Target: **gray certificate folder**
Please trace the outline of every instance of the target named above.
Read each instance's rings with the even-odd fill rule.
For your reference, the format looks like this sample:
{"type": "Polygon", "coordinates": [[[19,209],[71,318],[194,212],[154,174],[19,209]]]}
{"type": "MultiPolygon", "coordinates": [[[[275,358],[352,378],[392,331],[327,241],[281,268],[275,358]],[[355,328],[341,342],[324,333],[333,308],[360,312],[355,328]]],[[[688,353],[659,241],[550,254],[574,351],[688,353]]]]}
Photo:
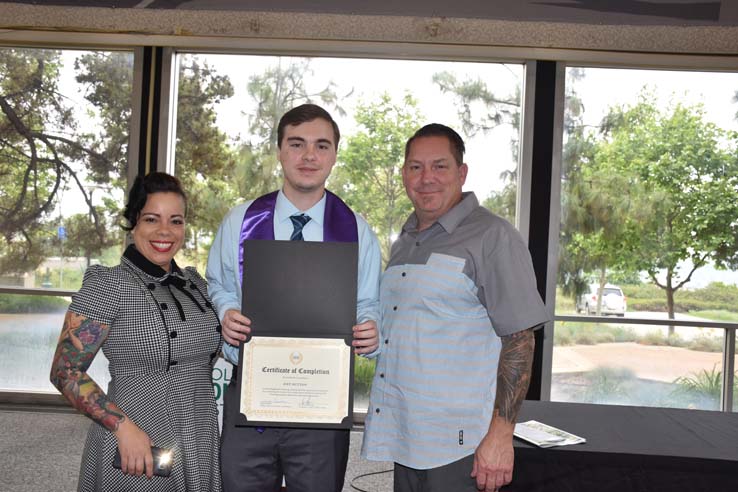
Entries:
{"type": "MultiPolygon", "coordinates": [[[[253,336],[312,338],[342,338],[349,347],[353,338],[352,327],[356,322],[358,243],[263,240],[245,240],[243,246],[242,313],[251,320],[253,336]]],[[[353,389],[353,359],[352,355],[348,417],[347,421],[340,424],[324,424],[314,425],[283,423],[279,424],[249,421],[240,412],[236,425],[265,426],[351,428],[353,389]]],[[[249,374],[242,374],[243,368],[239,363],[239,382],[249,374]]],[[[243,361],[243,343],[239,354],[243,361]]]]}

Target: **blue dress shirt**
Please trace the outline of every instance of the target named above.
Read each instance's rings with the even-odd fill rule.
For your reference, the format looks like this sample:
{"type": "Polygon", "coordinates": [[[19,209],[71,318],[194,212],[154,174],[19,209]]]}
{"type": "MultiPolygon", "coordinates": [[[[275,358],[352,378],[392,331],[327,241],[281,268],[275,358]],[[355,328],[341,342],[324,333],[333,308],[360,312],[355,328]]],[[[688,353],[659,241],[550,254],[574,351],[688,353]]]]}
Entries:
{"type": "MultiPolygon", "coordinates": [[[[221,320],[228,309],[235,309],[241,312],[241,282],[238,263],[240,230],[245,212],[253,201],[232,208],[222,222],[210,249],[206,275],[209,284],[208,291],[221,320]]],[[[359,252],[358,256],[357,323],[375,320],[379,328],[379,282],[381,271],[381,255],[378,240],[366,221],[356,213],[359,252]]],[[[289,240],[293,229],[290,216],[297,213],[304,213],[312,219],[303,227],[303,236],[305,241],[323,241],[323,225],[326,200],[325,196],[309,210],[302,211],[295,207],[280,190],[275,204],[274,229],[275,240],[289,240]]],[[[223,352],[226,360],[238,364],[238,347],[223,343],[223,352]]],[[[369,355],[376,356],[378,350],[369,355]]]]}

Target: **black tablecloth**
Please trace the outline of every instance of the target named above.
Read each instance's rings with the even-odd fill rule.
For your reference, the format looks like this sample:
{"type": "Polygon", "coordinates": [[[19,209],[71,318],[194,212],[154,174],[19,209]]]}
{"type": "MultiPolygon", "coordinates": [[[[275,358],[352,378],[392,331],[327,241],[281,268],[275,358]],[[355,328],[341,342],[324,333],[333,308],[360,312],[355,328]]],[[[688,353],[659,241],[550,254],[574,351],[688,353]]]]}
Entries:
{"type": "Polygon", "coordinates": [[[587,442],[583,444],[542,449],[515,438],[515,465],[513,482],[502,490],[506,492],[617,491],[661,492],[680,491],[738,492],[738,414],[692,410],[530,401],[525,401],[517,421],[536,420],[586,438],[587,442]]]}

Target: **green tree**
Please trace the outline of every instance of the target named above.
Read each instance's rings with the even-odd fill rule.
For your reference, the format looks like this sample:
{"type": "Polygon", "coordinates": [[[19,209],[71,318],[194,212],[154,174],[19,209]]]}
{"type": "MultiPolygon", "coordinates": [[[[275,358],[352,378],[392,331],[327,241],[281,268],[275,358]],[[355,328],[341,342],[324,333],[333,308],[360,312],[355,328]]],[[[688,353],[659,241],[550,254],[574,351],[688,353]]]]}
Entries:
{"type": "MultiPolygon", "coordinates": [[[[175,155],[175,171],[188,195],[187,238],[184,254],[197,266],[202,267],[204,263],[203,247],[212,236],[223,216],[237,198],[235,179],[236,173],[236,157],[226,134],[217,127],[216,106],[233,96],[233,87],[228,77],[219,74],[206,63],[202,63],[194,56],[183,55],[178,66],[177,137],[175,155]]],[[[101,182],[106,174],[122,193],[126,188],[125,162],[130,124],[130,71],[120,60],[105,53],[92,53],[79,58],[75,65],[81,71],[76,80],[89,84],[90,89],[85,96],[98,112],[101,119],[102,134],[88,137],[90,141],[96,142],[101,154],[116,157],[117,168],[109,169],[95,165],[92,177],[101,182]]]]}
{"type": "MultiPolygon", "coordinates": [[[[127,158],[131,111],[132,57],[130,53],[87,52],[75,58],[76,80],[90,106],[85,114],[73,110],[58,90],[61,62],[61,52],[43,50],[1,50],[0,55],[1,92],[0,105],[4,118],[0,118],[0,171],[6,178],[0,205],[12,219],[0,224],[3,239],[0,243],[0,267],[7,271],[26,271],[34,269],[45,257],[49,248],[59,249],[55,235],[59,220],[48,217],[57,206],[60,194],[71,185],[76,188],[86,204],[87,212],[64,219],[69,238],[63,245],[64,254],[89,256],[97,254],[122,237],[117,232],[118,215],[127,185],[127,158]],[[93,203],[91,191],[101,187],[109,195],[93,203]]],[[[175,156],[177,172],[189,196],[189,251],[197,264],[200,259],[200,237],[211,235],[237,194],[233,182],[235,159],[224,133],[217,129],[214,106],[234,93],[229,80],[217,74],[210,67],[186,60],[180,65],[177,151],[175,156]]]]}
{"type": "MultiPolygon", "coordinates": [[[[486,82],[478,78],[459,81],[453,73],[445,71],[434,74],[433,81],[443,93],[453,94],[457,106],[464,136],[470,138],[480,133],[487,133],[501,125],[509,125],[517,131],[509,143],[514,162],[518,162],[519,152],[519,138],[521,93],[518,85],[513,94],[504,96],[496,94],[489,89],[486,82]]],[[[481,201],[483,206],[511,222],[515,222],[517,194],[517,170],[509,170],[501,173],[499,177],[503,184],[502,190],[492,192],[481,201]]]]}
{"type": "MultiPolygon", "coordinates": [[[[112,184],[121,191],[126,190],[128,163],[128,146],[132,109],[133,55],[123,53],[94,52],[86,53],[75,59],[74,66],[76,73],[75,80],[85,88],[85,98],[96,111],[100,124],[92,127],[94,130],[80,136],[104,159],[91,159],[88,179],[96,183],[112,184]]],[[[111,202],[112,211],[117,212],[116,204],[111,202]]]]}
{"type": "Polygon", "coordinates": [[[610,239],[609,252],[612,263],[630,271],[645,271],[653,283],[664,290],[669,318],[674,319],[674,293],[689,283],[695,271],[710,262],[721,268],[738,264],[738,160],[735,149],[736,133],[724,131],[706,120],[702,106],[673,105],[663,111],[658,108],[652,96],[643,93],[635,106],[612,108],[605,122],[606,137],[597,147],[594,162],[593,179],[598,179],[597,188],[603,199],[623,210],[618,214],[623,226],[610,239]],[[663,280],[658,274],[664,272],[663,280]]]}
{"type": "Polygon", "coordinates": [[[248,115],[250,139],[239,147],[237,177],[239,195],[245,197],[256,197],[273,190],[279,186],[281,173],[277,155],[277,136],[278,122],[284,113],[296,106],[305,103],[316,103],[341,116],[346,115],[339,103],[340,98],[335,91],[335,85],[331,80],[322,88],[313,91],[308,88],[308,77],[313,73],[310,59],[281,58],[261,74],[250,76],[247,86],[247,90],[253,102],[255,109],[248,115]]]}
{"type": "Polygon", "coordinates": [[[87,183],[97,177],[93,169],[111,169],[115,167],[111,156],[102,151],[103,147],[92,136],[81,133],[76,110],[59,91],[59,78],[62,65],[61,52],[53,50],[21,49],[1,49],[0,54],[0,176],[3,184],[0,195],[0,269],[4,272],[23,272],[35,269],[47,254],[57,223],[49,217],[58,204],[59,194],[70,186],[76,189],[89,211],[94,234],[102,241],[105,235],[105,218],[100,216],[100,209],[94,207],[91,195],[87,189],[87,183]]]}
{"type": "Polygon", "coordinates": [[[102,205],[88,206],[88,212],[73,215],[65,219],[67,237],[62,251],[65,256],[84,256],[89,267],[93,257],[97,257],[116,245],[122,248],[125,238],[118,218],[123,206],[122,199],[127,188],[128,162],[128,145],[132,112],[133,60],[132,54],[116,52],[92,52],[83,54],[74,60],[75,81],[84,89],[84,97],[90,103],[89,116],[100,124],[86,126],[89,130],[78,137],[103,158],[91,158],[86,171],[86,180],[89,185],[90,199],[94,190],[102,191],[102,205]],[[95,213],[102,227],[96,227],[94,220],[95,213]]]}
{"type": "MultiPolygon", "coordinates": [[[[66,231],[66,238],[61,243],[61,251],[63,256],[68,257],[76,257],[78,256],[86,258],[86,265],[89,266],[92,259],[100,255],[106,249],[117,244],[119,245],[123,243],[123,237],[122,230],[111,223],[106,223],[103,229],[105,234],[102,239],[97,235],[95,225],[91,218],[90,213],[84,214],[75,214],[65,218],[64,223],[66,231]]],[[[96,207],[98,210],[98,216],[105,216],[101,207],[96,207]]]]}
{"type": "Polygon", "coordinates": [[[505,182],[503,190],[497,191],[493,190],[487,198],[482,201],[482,206],[503,218],[514,224],[517,204],[517,183],[512,180],[505,182]]]}
{"type": "MultiPolygon", "coordinates": [[[[629,214],[629,201],[620,200],[608,193],[601,193],[603,188],[611,190],[623,189],[628,186],[627,178],[621,174],[613,174],[597,166],[587,165],[579,169],[577,175],[571,177],[569,184],[573,185],[567,190],[574,195],[567,197],[568,210],[577,220],[576,224],[568,223],[570,227],[574,225],[574,229],[566,231],[567,241],[564,245],[566,253],[576,259],[578,267],[574,275],[579,275],[583,285],[587,279],[586,273],[594,274],[598,287],[596,314],[601,315],[603,297],[602,292],[607,282],[610,271],[618,267],[622,253],[622,242],[629,232],[625,228],[623,218],[629,214]]],[[[592,156],[590,163],[595,162],[596,156],[592,156]]],[[[576,291],[576,295],[582,294],[576,291]]]]}
{"type": "MultiPolygon", "coordinates": [[[[506,96],[497,95],[489,89],[486,82],[478,78],[459,81],[454,74],[445,71],[434,74],[432,79],[442,92],[452,94],[457,102],[458,114],[462,124],[462,132],[470,138],[481,132],[486,133],[503,124],[508,124],[519,129],[520,117],[520,90],[516,89],[514,94],[506,96]]],[[[516,158],[518,145],[517,139],[510,143],[516,158]]]]}
{"type": "Polygon", "coordinates": [[[417,121],[422,121],[416,102],[408,93],[397,103],[386,92],[376,102],[358,104],[354,117],[360,129],[349,137],[331,178],[331,185],[335,184],[348,204],[364,216],[371,225],[378,236],[384,262],[388,260],[391,245],[412,208],[403,186],[401,172],[404,161],[404,145],[417,128],[417,121]]]}
{"type": "Polygon", "coordinates": [[[210,241],[222,218],[237,199],[235,178],[236,159],[228,137],[217,125],[216,106],[234,95],[233,87],[229,77],[219,74],[205,62],[201,62],[197,57],[183,56],[179,65],[177,113],[177,135],[175,155],[175,173],[180,180],[188,196],[187,224],[187,246],[184,252],[190,261],[200,268],[204,266],[205,258],[203,249],[210,241]]]}
{"type": "MultiPolygon", "coordinates": [[[[585,77],[585,71],[579,67],[567,70],[566,78],[564,124],[564,142],[562,152],[561,225],[558,272],[558,281],[563,294],[575,299],[586,290],[590,273],[595,271],[601,290],[607,280],[607,274],[610,263],[604,249],[613,235],[611,228],[617,227],[619,215],[615,214],[609,200],[603,200],[591,175],[599,128],[589,128],[584,123],[584,105],[576,90],[577,83],[585,77]]],[[[601,314],[601,305],[599,300],[596,313],[601,314]]]]}

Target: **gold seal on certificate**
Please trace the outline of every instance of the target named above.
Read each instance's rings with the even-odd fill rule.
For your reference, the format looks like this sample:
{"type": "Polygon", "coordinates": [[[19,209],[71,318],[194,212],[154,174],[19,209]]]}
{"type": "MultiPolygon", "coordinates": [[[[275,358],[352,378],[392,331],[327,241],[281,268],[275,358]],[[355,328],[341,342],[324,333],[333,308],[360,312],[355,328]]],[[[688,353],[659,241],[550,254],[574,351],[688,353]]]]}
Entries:
{"type": "Polygon", "coordinates": [[[339,424],[348,417],[350,377],[351,349],[343,339],[266,337],[254,336],[244,347],[242,362],[244,372],[249,376],[240,380],[241,390],[240,412],[250,421],[269,422],[289,422],[297,424],[339,424]]]}

